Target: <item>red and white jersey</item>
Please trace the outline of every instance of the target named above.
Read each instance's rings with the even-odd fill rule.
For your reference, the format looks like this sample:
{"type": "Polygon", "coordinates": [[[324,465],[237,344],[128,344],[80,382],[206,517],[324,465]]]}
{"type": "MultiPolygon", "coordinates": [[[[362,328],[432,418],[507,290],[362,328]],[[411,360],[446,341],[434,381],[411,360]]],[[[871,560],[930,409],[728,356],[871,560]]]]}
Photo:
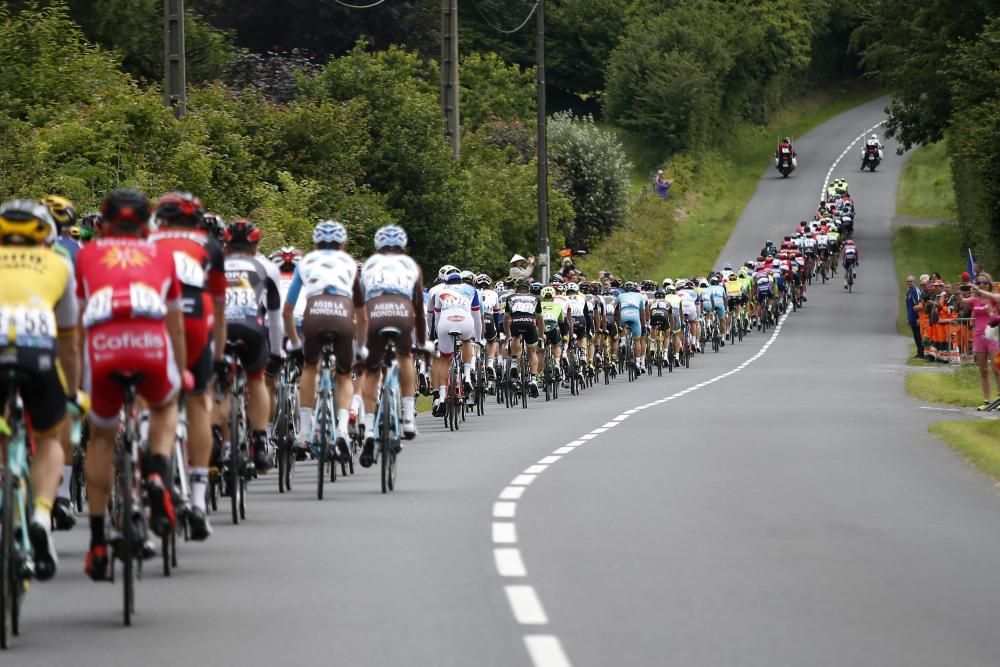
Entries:
{"type": "Polygon", "coordinates": [[[96,239],[80,250],[76,264],[77,284],[77,297],[81,301],[83,327],[88,330],[110,322],[120,322],[133,320],[163,322],[168,310],[181,310],[181,288],[172,253],[143,239],[120,237],[96,239]]]}

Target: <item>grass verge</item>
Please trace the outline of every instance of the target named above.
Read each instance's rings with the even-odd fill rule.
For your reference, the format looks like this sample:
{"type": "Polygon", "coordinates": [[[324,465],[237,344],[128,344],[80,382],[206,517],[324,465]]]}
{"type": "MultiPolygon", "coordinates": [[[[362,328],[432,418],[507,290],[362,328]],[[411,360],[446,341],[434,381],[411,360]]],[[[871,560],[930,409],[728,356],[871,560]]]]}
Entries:
{"type": "Polygon", "coordinates": [[[723,137],[715,149],[698,152],[696,157],[683,154],[673,156],[664,171],[674,181],[669,202],[662,202],[649,191],[650,175],[665,158],[650,142],[619,134],[635,168],[632,178],[633,189],[641,188],[639,200],[623,227],[615,231],[580,263],[589,276],[601,269],[608,269],[620,275],[638,278],[704,274],[713,268],[719,254],[752,194],[778,139],[784,135],[798,137],[840,113],[879,96],[881,92],[860,82],[842,90],[815,92],[785,106],[767,126],[741,125],[723,137]]]}
{"type": "Polygon", "coordinates": [[[929,431],[944,442],[979,470],[995,479],[1000,479],[1000,420],[973,420],[940,422],[930,425],[929,431]]]}
{"type": "Polygon", "coordinates": [[[897,195],[896,214],[932,218],[954,218],[957,214],[956,203],[951,174],[951,161],[946,139],[915,150],[907,162],[900,179],[897,195]]]}
{"type": "Polygon", "coordinates": [[[958,367],[953,370],[932,372],[924,371],[915,371],[908,374],[906,380],[906,389],[908,393],[919,400],[968,408],[980,405],[982,401],[982,396],[979,372],[977,367],[971,365],[958,367]]]}

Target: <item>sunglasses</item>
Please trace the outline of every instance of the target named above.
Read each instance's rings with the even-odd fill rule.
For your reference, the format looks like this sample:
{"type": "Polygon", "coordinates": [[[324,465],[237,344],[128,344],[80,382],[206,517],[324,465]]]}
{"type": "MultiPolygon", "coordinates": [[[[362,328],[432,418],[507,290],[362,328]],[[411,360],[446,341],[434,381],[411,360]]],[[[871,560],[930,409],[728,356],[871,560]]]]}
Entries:
{"type": "Polygon", "coordinates": [[[990,284],[989,282],[981,281],[976,281],[976,283],[974,284],[981,286],[990,286],[990,284]]]}

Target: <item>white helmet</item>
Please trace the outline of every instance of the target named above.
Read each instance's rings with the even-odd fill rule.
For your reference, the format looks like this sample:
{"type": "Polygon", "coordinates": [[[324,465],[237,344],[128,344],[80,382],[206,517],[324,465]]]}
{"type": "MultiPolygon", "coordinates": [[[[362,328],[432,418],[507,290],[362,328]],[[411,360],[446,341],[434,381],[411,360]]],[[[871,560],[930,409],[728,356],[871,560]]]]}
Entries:
{"type": "Polygon", "coordinates": [[[878,140],[878,136],[876,133],[872,133],[871,138],[871,139],[876,141],[878,140]]]}

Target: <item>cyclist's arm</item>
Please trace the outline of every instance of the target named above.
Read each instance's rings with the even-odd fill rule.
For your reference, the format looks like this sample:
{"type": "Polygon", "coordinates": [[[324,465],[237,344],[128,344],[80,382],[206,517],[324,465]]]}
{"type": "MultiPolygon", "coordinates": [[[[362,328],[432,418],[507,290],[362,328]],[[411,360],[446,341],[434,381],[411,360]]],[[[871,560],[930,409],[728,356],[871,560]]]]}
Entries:
{"type": "Polygon", "coordinates": [[[297,349],[301,347],[301,343],[294,322],[294,309],[300,293],[303,283],[299,272],[299,268],[297,265],[293,273],[293,277],[286,295],[286,300],[282,312],[283,319],[285,330],[289,340],[289,349],[297,349]]]}
{"type": "Polygon", "coordinates": [[[59,362],[63,372],[66,384],[66,393],[69,398],[75,397],[79,386],[80,374],[80,358],[78,343],[78,319],[80,315],[76,298],[75,276],[71,267],[63,295],[57,303],[54,310],[58,332],[59,352],[59,362]]]}
{"type": "Polygon", "coordinates": [[[481,314],[481,307],[478,292],[478,290],[473,290],[473,297],[471,307],[471,311],[473,319],[474,329],[474,341],[478,342],[482,340],[483,322],[481,314]]]}
{"type": "MultiPolygon", "coordinates": [[[[277,280],[272,277],[270,269],[266,272],[265,291],[265,304],[269,324],[268,331],[269,335],[270,351],[271,355],[280,355],[285,334],[282,313],[281,298],[277,280]]],[[[277,268],[268,262],[268,266],[273,267],[276,275],[277,268]]]]}
{"type": "Polygon", "coordinates": [[[207,247],[209,251],[210,267],[208,286],[209,293],[212,297],[214,318],[213,327],[213,341],[214,345],[213,356],[215,361],[223,360],[227,330],[225,315],[225,295],[227,282],[225,274],[225,263],[223,251],[219,244],[212,240],[207,247]]]}
{"type": "Polygon", "coordinates": [[[416,282],[413,288],[413,295],[412,300],[414,312],[414,325],[417,345],[422,347],[426,344],[427,333],[426,329],[427,321],[423,314],[424,312],[422,274],[419,268],[416,282]]]}
{"type": "Polygon", "coordinates": [[[505,336],[508,340],[511,336],[510,331],[510,327],[512,311],[509,298],[505,305],[506,318],[504,316],[504,330],[505,336]]]}
{"type": "Polygon", "coordinates": [[[171,282],[166,295],[167,314],[165,321],[171,340],[180,377],[187,368],[184,320],[183,315],[183,308],[181,302],[181,288],[175,270],[171,270],[171,282]]]}
{"type": "Polygon", "coordinates": [[[367,340],[368,326],[368,320],[363,293],[360,282],[360,275],[356,273],[353,289],[353,303],[355,310],[356,325],[355,328],[355,342],[359,348],[365,344],[367,340]]]}

